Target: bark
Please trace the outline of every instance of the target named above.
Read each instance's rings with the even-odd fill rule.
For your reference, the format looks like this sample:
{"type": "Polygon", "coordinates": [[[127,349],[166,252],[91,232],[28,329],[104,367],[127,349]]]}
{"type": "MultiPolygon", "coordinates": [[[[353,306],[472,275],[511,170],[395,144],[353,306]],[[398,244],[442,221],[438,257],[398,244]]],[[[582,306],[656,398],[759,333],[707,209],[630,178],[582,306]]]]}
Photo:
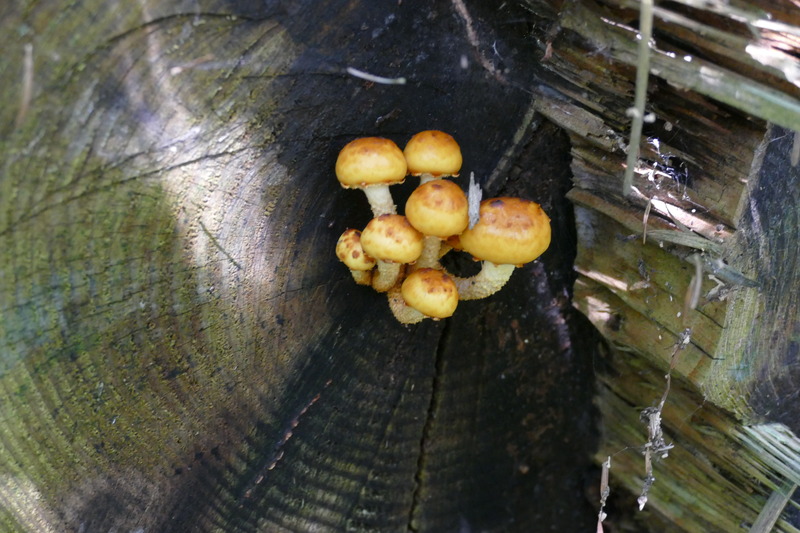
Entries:
{"type": "Polygon", "coordinates": [[[151,1],[129,6],[88,0],[67,6],[57,2],[17,3],[3,8],[1,84],[0,273],[0,418],[0,523],[4,531],[247,531],[564,530],[586,528],[593,510],[580,494],[594,436],[590,358],[577,356],[595,349],[585,324],[569,305],[574,233],[564,194],[569,184],[566,136],[534,118],[531,88],[542,71],[527,33],[537,18],[511,5],[493,8],[457,3],[268,2],[252,9],[234,2],[168,5],[151,1]],[[461,142],[468,172],[473,170],[491,194],[520,194],[541,202],[552,216],[559,238],[542,261],[516,272],[508,289],[489,301],[463,303],[453,320],[404,328],[392,319],[385,298],[355,284],[332,252],[344,228],[364,225],[370,216],[362,195],[340,189],[332,174],[337,150],[356,135],[384,135],[402,144],[413,132],[430,128],[447,130],[461,142]],[[346,67],[409,80],[405,85],[379,85],[346,74],[346,67]]]}

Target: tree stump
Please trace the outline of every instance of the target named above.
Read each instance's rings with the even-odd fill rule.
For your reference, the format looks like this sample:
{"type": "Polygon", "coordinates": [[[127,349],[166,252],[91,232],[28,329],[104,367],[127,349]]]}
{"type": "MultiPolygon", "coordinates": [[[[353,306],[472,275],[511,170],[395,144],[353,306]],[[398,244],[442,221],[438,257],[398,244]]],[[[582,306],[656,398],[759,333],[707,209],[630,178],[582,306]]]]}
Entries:
{"type": "Polygon", "coordinates": [[[515,5],[494,10],[471,3],[270,2],[254,8],[228,2],[169,6],[147,1],[132,7],[89,0],[68,6],[53,1],[7,8],[2,24],[2,131],[0,320],[0,466],[0,529],[7,531],[375,531],[560,530],[592,527],[594,509],[582,493],[596,439],[591,366],[592,329],[569,304],[575,231],[565,193],[569,186],[568,138],[556,128],[534,121],[533,95],[525,87],[540,68],[529,42],[529,13],[515,5]],[[403,144],[414,132],[431,128],[449,131],[462,143],[466,172],[474,171],[488,194],[518,194],[540,201],[552,217],[559,239],[541,261],[517,271],[509,287],[491,300],[463,303],[454,319],[405,327],[393,320],[384,297],[354,284],[332,252],[339,233],[369,220],[363,196],[340,188],[332,173],[338,149],[357,135],[383,135],[403,144]],[[383,85],[348,74],[347,67],[386,77],[406,77],[405,85],[383,85]]]}
{"type": "MultiPolygon", "coordinates": [[[[51,1],[7,7],[0,23],[2,45],[0,219],[0,527],[5,531],[592,531],[601,499],[606,502],[605,531],[798,531],[796,510],[786,506],[800,480],[797,387],[798,170],[791,163],[800,118],[797,7],[790,1],[749,0],[733,6],[684,0],[655,6],[645,126],[630,196],[622,193],[639,51],[639,3],[631,0],[533,0],[489,6],[479,2],[268,2],[255,7],[219,1],[174,6],[142,1],[134,7],[87,0],[67,6],[51,1]],[[465,155],[464,177],[474,170],[486,196],[518,195],[540,202],[553,220],[555,241],[542,259],[518,271],[504,291],[487,300],[461,303],[454,318],[407,327],[395,322],[383,297],[355,284],[332,250],[346,227],[362,227],[370,217],[365,198],[336,184],[332,170],[338,149],[355,137],[380,134],[402,144],[414,133],[432,127],[455,135],[465,155]],[[611,500],[595,492],[600,475],[598,466],[611,456],[611,500]],[[637,496],[647,496],[645,511],[632,518],[637,496]]],[[[469,273],[469,261],[455,257],[449,267],[469,273]]],[[[413,187],[410,182],[395,191],[400,206],[413,187]]]]}

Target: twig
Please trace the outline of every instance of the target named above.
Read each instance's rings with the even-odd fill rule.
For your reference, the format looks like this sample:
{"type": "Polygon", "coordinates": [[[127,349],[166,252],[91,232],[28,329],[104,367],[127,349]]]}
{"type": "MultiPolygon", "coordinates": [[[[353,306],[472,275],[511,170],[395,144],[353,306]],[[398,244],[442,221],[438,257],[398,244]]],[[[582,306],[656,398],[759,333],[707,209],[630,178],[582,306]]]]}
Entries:
{"type": "Polygon", "coordinates": [[[631,130],[625,172],[623,179],[623,196],[628,196],[631,191],[634,169],[638,160],[642,127],[644,119],[650,58],[650,42],[652,34],[653,8],[653,0],[642,0],[640,8],[640,23],[637,70],[634,101],[634,107],[629,110],[632,117],[631,130]]]}
{"type": "Polygon", "coordinates": [[[480,49],[480,42],[477,33],[474,29],[472,19],[463,0],[450,0],[459,16],[461,17],[465,24],[468,42],[475,50],[475,52],[482,67],[488,71],[498,81],[504,84],[508,82],[503,75],[485,56],[480,49]]]}
{"type": "Polygon", "coordinates": [[[479,222],[479,212],[482,195],[482,191],[479,185],[475,181],[474,172],[470,172],[470,180],[468,190],[468,204],[469,228],[471,229],[479,222]]]}
{"type": "Polygon", "coordinates": [[[690,343],[692,328],[686,328],[679,337],[679,341],[675,346],[671,356],[669,368],[665,377],[666,385],[660,401],[657,407],[651,407],[644,409],[640,415],[640,419],[648,425],[648,441],[644,444],[645,466],[645,477],[641,494],[637,500],[640,512],[645,507],[649,492],[656,479],[653,474],[653,458],[662,459],[668,457],[669,450],[673,448],[673,444],[667,444],[664,438],[662,425],[662,414],[671,386],[671,373],[677,362],[677,354],[690,343]]]}
{"type": "Polygon", "coordinates": [[[703,263],[699,254],[693,254],[688,258],[695,266],[695,272],[687,289],[684,301],[683,318],[684,324],[688,319],[689,311],[696,309],[697,305],[698,305],[701,293],[703,273],[703,263]]]}
{"type": "Polygon", "coordinates": [[[347,73],[355,77],[376,83],[391,85],[402,85],[406,83],[406,77],[390,78],[378,76],[350,67],[346,68],[347,73]]]}
{"type": "Polygon", "coordinates": [[[27,42],[24,46],[23,71],[22,80],[22,89],[20,97],[20,105],[15,120],[15,128],[18,128],[22,123],[29,109],[33,91],[34,66],[33,59],[33,45],[27,42]]]}
{"type": "Polygon", "coordinates": [[[598,514],[597,533],[603,533],[602,523],[607,516],[604,510],[609,494],[610,496],[609,479],[609,472],[611,465],[611,458],[609,455],[606,460],[602,465],[602,469],[600,491],[600,508],[598,514]]]}
{"type": "Polygon", "coordinates": [[[173,66],[169,71],[171,76],[175,76],[180,74],[186,70],[192,69],[200,65],[202,65],[211,61],[215,58],[213,54],[206,54],[186,63],[179,65],[173,66]]]}
{"type": "Polygon", "coordinates": [[[284,448],[292,437],[296,428],[300,423],[301,419],[308,411],[320,398],[323,392],[333,381],[329,379],[323,386],[321,391],[311,398],[304,406],[288,423],[283,432],[281,437],[274,446],[268,461],[256,474],[238,499],[241,507],[246,501],[251,499],[254,491],[263,481],[268,474],[275,468],[283,457],[285,452],[284,448]]]}
{"type": "Polygon", "coordinates": [[[652,198],[648,198],[648,201],[644,212],[643,219],[643,226],[642,245],[646,244],[647,230],[649,217],[652,206],[652,198]]]}

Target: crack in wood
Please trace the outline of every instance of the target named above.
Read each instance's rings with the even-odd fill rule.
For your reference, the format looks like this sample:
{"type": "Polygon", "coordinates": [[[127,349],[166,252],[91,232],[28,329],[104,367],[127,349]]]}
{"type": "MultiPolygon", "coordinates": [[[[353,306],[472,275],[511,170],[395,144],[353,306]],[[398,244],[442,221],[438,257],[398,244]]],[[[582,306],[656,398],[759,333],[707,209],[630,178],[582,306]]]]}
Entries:
{"type": "Polygon", "coordinates": [[[411,532],[421,531],[418,522],[418,517],[422,504],[422,494],[425,488],[423,476],[426,469],[428,456],[426,448],[429,444],[432,431],[441,403],[442,390],[440,384],[444,366],[444,355],[447,351],[447,347],[450,337],[450,330],[449,321],[445,321],[435,353],[434,373],[432,380],[430,399],[420,441],[417,468],[414,476],[415,484],[408,516],[407,530],[411,532]]]}
{"type": "Polygon", "coordinates": [[[264,462],[262,467],[258,470],[237,499],[239,508],[244,507],[246,502],[252,499],[253,491],[257,489],[271,471],[276,467],[283,457],[285,452],[284,447],[292,437],[295,429],[300,423],[301,419],[306,413],[320,398],[325,389],[331,384],[332,380],[328,379],[321,390],[306,403],[288,423],[284,425],[281,437],[275,444],[268,460],[264,462]]]}
{"type": "Polygon", "coordinates": [[[208,230],[202,220],[198,220],[200,226],[203,231],[213,244],[238,270],[244,269],[218,241],[208,230]]]}

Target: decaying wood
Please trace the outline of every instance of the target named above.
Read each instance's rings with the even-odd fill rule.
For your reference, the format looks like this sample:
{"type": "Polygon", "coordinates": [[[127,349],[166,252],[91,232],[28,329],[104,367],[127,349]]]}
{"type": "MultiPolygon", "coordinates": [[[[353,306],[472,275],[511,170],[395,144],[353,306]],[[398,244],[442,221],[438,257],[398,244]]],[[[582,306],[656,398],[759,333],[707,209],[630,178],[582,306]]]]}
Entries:
{"type": "Polygon", "coordinates": [[[596,457],[599,464],[612,455],[611,477],[637,495],[642,489],[645,465],[637,447],[646,441],[646,430],[638,421],[638,411],[660,403],[667,371],[674,380],[663,411],[664,428],[676,446],[657,465],[648,504],[684,531],[733,530],[750,523],[758,532],[775,519],[777,531],[796,531],[797,526],[776,518],[775,502],[788,503],[800,463],[797,436],[785,429],[777,451],[768,452],[776,442],[741,436],[742,424],[781,422],[797,432],[800,427],[797,351],[798,317],[797,291],[800,262],[797,248],[789,245],[798,233],[798,173],[790,164],[792,129],[800,128],[797,46],[798,12],[786,2],[750,2],[735,9],[688,1],[656,7],[646,112],[654,115],[645,130],[630,197],[623,197],[622,179],[628,147],[626,110],[633,105],[634,69],[639,65],[636,28],[638,2],[564,2],[555,7],[560,32],[547,44],[546,60],[556,74],[575,88],[539,100],[536,109],[571,133],[574,188],[568,195],[575,203],[579,244],[574,302],[611,343],[608,377],[603,378],[599,402],[607,439],[596,457]],[[763,456],[781,458],[764,465],[763,456]],[[769,497],[770,512],[760,512],[769,497]]]}
{"type": "Polygon", "coordinates": [[[658,419],[670,456],[651,455],[654,477],[640,529],[663,523],[682,531],[737,531],[744,525],[798,532],[785,508],[798,479],[798,348],[797,171],[787,168],[792,130],[800,129],[797,10],[792,1],[753,0],[735,5],[689,0],[654,6],[654,32],[643,141],[630,197],[623,197],[621,184],[636,76],[638,3],[630,0],[534,0],[490,6],[482,2],[268,2],[249,9],[227,2],[209,2],[199,11],[147,1],[118,10],[113,2],[85,1],[67,9],[58,1],[5,8],[0,73],[16,83],[0,83],[2,151],[0,190],[0,459],[0,526],[7,531],[120,530],[353,531],[590,530],[598,509],[580,496],[595,420],[587,384],[592,365],[601,372],[596,404],[604,426],[597,464],[611,459],[607,528],[620,521],[618,487],[628,490],[631,509],[646,480],[642,447],[649,437],[639,412],[666,399],[658,419]],[[486,194],[519,194],[543,202],[558,236],[543,260],[516,273],[507,291],[487,303],[464,302],[452,321],[405,328],[395,323],[381,298],[359,289],[332,256],[333,243],[344,228],[367,223],[367,206],[333,182],[336,150],[354,136],[380,134],[398,141],[431,126],[454,133],[486,194]],[[573,303],[609,342],[602,351],[569,303],[574,230],[579,240],[573,303]],[[566,203],[570,165],[575,229],[566,203]]]}

